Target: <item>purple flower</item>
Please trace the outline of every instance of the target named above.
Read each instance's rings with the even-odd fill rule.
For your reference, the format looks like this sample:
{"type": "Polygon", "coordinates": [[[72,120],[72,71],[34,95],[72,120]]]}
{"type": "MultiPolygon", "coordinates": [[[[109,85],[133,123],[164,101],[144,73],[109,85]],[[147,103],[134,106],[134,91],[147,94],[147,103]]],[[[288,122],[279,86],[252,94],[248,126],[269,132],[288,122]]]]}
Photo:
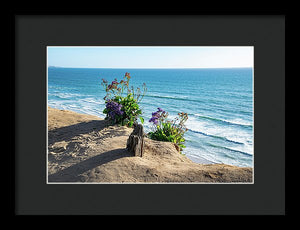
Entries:
{"type": "Polygon", "coordinates": [[[151,123],[152,121],[155,125],[159,122],[158,121],[159,118],[155,116],[152,116],[149,121],[151,123]]]}
{"type": "Polygon", "coordinates": [[[150,122],[154,122],[152,121],[159,119],[155,117],[151,117],[149,121],[150,122]]]}
{"type": "Polygon", "coordinates": [[[152,117],[159,117],[160,116],[159,112],[154,112],[153,114],[152,112],[152,117]]]}
{"type": "Polygon", "coordinates": [[[162,119],[162,117],[166,112],[160,108],[156,108],[159,110],[157,111],[152,113],[152,116],[150,120],[149,121],[149,122],[153,122],[156,126],[158,123],[158,121],[162,119]]]}
{"type": "Polygon", "coordinates": [[[122,105],[118,103],[111,100],[108,100],[106,104],[106,107],[108,112],[108,116],[113,119],[115,119],[116,114],[117,115],[121,115],[121,117],[124,113],[125,112],[121,110],[122,106],[122,105]]]}

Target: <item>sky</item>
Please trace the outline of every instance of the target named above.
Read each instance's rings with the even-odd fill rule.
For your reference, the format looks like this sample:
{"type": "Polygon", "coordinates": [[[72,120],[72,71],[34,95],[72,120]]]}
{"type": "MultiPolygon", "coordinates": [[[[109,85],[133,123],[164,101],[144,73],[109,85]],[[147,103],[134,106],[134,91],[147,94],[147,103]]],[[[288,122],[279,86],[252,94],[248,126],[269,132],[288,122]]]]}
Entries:
{"type": "Polygon", "coordinates": [[[211,47],[205,46],[113,46],[115,47],[109,46],[108,47],[102,46],[95,47],[89,46],[60,46],[47,46],[47,58],[48,66],[82,68],[228,68],[253,67],[254,63],[254,46],[215,46],[211,47]]]}

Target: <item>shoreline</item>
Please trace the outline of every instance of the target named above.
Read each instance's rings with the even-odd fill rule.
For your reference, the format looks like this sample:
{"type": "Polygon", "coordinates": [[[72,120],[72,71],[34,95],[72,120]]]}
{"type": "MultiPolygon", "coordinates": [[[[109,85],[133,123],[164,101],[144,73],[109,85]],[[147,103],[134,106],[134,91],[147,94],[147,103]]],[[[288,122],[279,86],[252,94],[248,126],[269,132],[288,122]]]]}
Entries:
{"type": "Polygon", "coordinates": [[[97,116],[52,108],[48,106],[48,154],[47,158],[48,162],[47,167],[48,182],[63,182],[67,183],[71,182],[122,183],[148,183],[152,182],[159,183],[192,183],[196,182],[203,183],[253,183],[253,169],[249,167],[241,167],[223,164],[219,164],[213,163],[204,159],[198,159],[198,164],[187,156],[178,153],[173,143],[156,141],[145,138],[145,154],[141,157],[133,157],[126,149],[126,144],[128,137],[132,131],[132,128],[115,125],[110,127],[104,119],[97,116]]]}

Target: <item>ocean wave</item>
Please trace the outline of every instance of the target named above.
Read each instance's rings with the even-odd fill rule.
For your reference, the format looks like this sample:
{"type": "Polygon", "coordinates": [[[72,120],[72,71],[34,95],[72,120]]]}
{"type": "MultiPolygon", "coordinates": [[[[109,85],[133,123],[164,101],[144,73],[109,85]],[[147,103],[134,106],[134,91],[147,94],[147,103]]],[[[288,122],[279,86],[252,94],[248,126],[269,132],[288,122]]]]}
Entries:
{"type": "Polygon", "coordinates": [[[70,93],[56,92],[48,92],[48,96],[54,96],[61,99],[69,99],[82,96],[84,95],[74,93],[70,93]]]}
{"type": "Polygon", "coordinates": [[[94,104],[103,104],[104,106],[105,102],[105,101],[101,99],[89,98],[81,98],[83,99],[78,99],[81,101],[94,104]]]}
{"type": "MultiPolygon", "coordinates": [[[[220,100],[209,98],[205,98],[201,99],[197,98],[191,98],[190,96],[166,95],[147,94],[143,97],[146,98],[167,99],[178,101],[193,102],[198,104],[201,103],[202,109],[204,109],[208,111],[216,111],[224,113],[232,113],[233,111],[233,106],[235,106],[234,112],[240,113],[246,115],[251,116],[254,114],[250,111],[251,112],[244,110],[249,108],[247,107],[244,108],[242,105],[240,108],[237,108],[235,104],[230,103],[227,101],[225,102],[220,100]],[[226,105],[228,106],[224,106],[224,102],[226,105]]],[[[146,103],[148,102],[143,101],[146,103]]],[[[152,100],[151,103],[153,103],[152,100]]],[[[248,124],[244,125],[247,126],[247,125],[248,124]]]]}
{"type": "Polygon", "coordinates": [[[218,122],[231,125],[245,127],[249,128],[251,127],[252,129],[253,125],[249,123],[245,123],[241,120],[239,119],[231,120],[227,120],[205,116],[198,114],[192,114],[195,116],[202,119],[210,120],[216,122],[218,122]]]}
{"type": "Polygon", "coordinates": [[[209,142],[222,146],[227,147],[233,150],[247,153],[248,154],[253,154],[253,132],[249,129],[245,129],[240,126],[236,125],[224,125],[216,123],[213,123],[209,120],[203,119],[199,119],[195,116],[191,116],[187,122],[186,125],[189,130],[186,134],[186,137],[196,143],[190,143],[196,146],[202,145],[200,146],[206,146],[206,143],[209,142]]]}
{"type": "Polygon", "coordinates": [[[188,98],[188,101],[195,101],[199,102],[199,100],[197,100],[189,99],[188,96],[179,96],[181,97],[176,96],[172,96],[158,95],[147,95],[147,93],[144,97],[159,98],[166,99],[181,100],[185,100],[185,102],[188,98]]]}
{"type": "Polygon", "coordinates": [[[212,146],[212,147],[224,150],[230,151],[235,153],[242,154],[248,156],[252,156],[250,157],[254,156],[250,153],[243,151],[227,147],[223,146],[215,145],[216,144],[207,143],[207,145],[212,146]]]}
{"type": "Polygon", "coordinates": [[[196,158],[203,158],[213,163],[222,163],[231,165],[235,165],[243,167],[252,167],[252,154],[250,157],[249,155],[231,151],[227,150],[216,151],[212,146],[206,145],[200,147],[194,148],[195,147],[190,147],[186,146],[188,147],[182,151],[187,157],[191,156],[191,160],[195,159],[196,158]]]}
{"type": "Polygon", "coordinates": [[[74,99],[67,102],[63,100],[48,100],[48,105],[54,108],[59,109],[68,110],[81,113],[93,115],[101,117],[104,117],[104,114],[102,112],[103,109],[99,107],[97,103],[93,102],[94,103],[88,102],[90,103],[80,100],[81,99],[76,100],[74,99]]]}
{"type": "Polygon", "coordinates": [[[210,137],[222,140],[232,143],[237,144],[244,145],[244,143],[228,139],[228,138],[221,136],[213,135],[209,134],[199,131],[191,129],[188,130],[191,131],[191,132],[199,134],[210,137]]]}
{"type": "Polygon", "coordinates": [[[183,148],[183,153],[186,154],[187,157],[191,156],[193,158],[200,158],[198,157],[204,158],[204,159],[214,163],[222,163],[222,162],[214,152],[212,152],[203,146],[201,146],[197,148],[195,148],[187,146],[184,150],[183,148]]]}
{"type": "MultiPolygon", "coordinates": [[[[244,126],[238,125],[224,125],[213,123],[208,119],[199,119],[195,116],[189,116],[189,117],[185,124],[189,131],[188,132],[199,134],[213,138],[240,145],[247,144],[250,140],[252,135],[252,131],[248,127],[244,129],[244,126]]],[[[172,114],[168,116],[170,120],[174,120],[176,116],[176,115],[172,114]]]]}

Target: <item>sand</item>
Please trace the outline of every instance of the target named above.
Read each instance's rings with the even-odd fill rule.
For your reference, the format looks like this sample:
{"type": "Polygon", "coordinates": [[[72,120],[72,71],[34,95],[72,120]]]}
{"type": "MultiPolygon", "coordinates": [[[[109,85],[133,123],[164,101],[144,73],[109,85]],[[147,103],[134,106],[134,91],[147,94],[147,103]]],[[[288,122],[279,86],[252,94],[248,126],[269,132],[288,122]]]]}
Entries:
{"type": "Polygon", "coordinates": [[[126,145],[128,137],[133,129],[131,128],[116,125],[112,126],[106,121],[96,116],[88,115],[65,110],[61,110],[48,107],[48,183],[57,182],[67,183],[71,182],[86,183],[184,183],[252,183],[252,168],[246,167],[240,167],[222,164],[213,164],[195,163],[184,155],[180,154],[172,143],[156,141],[145,138],[145,151],[143,157],[136,157],[126,150],[126,145]]]}

